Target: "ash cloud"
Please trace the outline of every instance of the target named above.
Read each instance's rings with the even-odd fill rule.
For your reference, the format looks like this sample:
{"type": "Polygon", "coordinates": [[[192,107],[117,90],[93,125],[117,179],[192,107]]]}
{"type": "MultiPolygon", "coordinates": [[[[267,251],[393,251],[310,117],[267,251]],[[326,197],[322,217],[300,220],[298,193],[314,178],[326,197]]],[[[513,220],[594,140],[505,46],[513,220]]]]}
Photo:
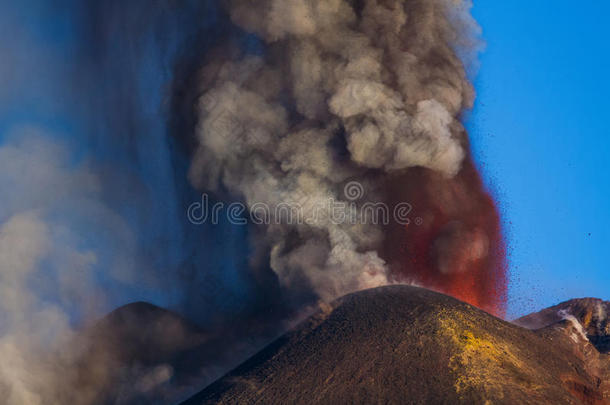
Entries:
{"type": "MultiPolygon", "coordinates": [[[[268,0],[264,1],[230,0],[224,3],[234,25],[262,39],[264,46],[263,54],[230,52],[230,41],[221,41],[219,49],[201,69],[199,85],[203,93],[198,102],[197,150],[189,176],[195,184],[207,190],[226,190],[244,200],[250,207],[262,202],[272,207],[287,203],[306,207],[323,201],[346,199],[341,193],[346,182],[358,180],[366,190],[362,203],[385,201],[384,191],[379,186],[389,174],[398,173],[414,167],[423,167],[450,179],[458,173],[467,154],[467,140],[459,120],[460,113],[473,104],[473,90],[458,52],[462,55],[470,54],[476,45],[477,26],[469,14],[470,2],[442,0],[428,1],[368,0],[357,2],[348,1],[268,0]]],[[[383,229],[376,225],[336,223],[323,216],[311,224],[269,226],[255,243],[256,248],[268,253],[269,265],[277,276],[281,286],[288,290],[307,284],[319,298],[330,299],[355,290],[390,283],[394,278],[378,252],[384,241],[383,229]]],[[[448,247],[457,243],[443,242],[448,247]]]]}

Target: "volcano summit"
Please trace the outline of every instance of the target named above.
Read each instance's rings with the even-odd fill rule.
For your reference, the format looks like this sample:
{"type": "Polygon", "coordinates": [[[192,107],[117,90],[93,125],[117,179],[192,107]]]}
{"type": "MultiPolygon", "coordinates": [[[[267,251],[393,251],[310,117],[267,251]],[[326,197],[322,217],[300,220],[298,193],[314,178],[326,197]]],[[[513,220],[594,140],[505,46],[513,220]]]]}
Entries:
{"type": "Polygon", "coordinates": [[[390,286],[360,292],[343,297],[321,311],[182,405],[268,403],[322,404],[365,403],[417,404],[428,403],[501,404],[610,404],[610,357],[598,351],[584,335],[576,335],[580,322],[553,319],[541,329],[529,330],[494,317],[474,307],[447,296],[419,288],[406,286],[390,286]]]}

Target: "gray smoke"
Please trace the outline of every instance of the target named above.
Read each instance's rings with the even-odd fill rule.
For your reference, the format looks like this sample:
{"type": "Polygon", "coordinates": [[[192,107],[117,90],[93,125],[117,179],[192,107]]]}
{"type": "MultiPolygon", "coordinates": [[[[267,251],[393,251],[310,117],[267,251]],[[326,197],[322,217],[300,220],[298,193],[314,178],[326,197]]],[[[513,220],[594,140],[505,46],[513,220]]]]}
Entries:
{"type": "Polygon", "coordinates": [[[307,221],[296,223],[272,217],[263,237],[254,243],[258,250],[270,256],[269,265],[277,275],[282,286],[288,289],[306,283],[320,298],[327,299],[355,290],[385,284],[391,281],[386,265],[377,252],[384,238],[379,225],[357,221],[333,222],[329,210],[319,210],[329,201],[345,200],[344,185],[354,180],[363,185],[363,195],[349,216],[363,218],[362,203],[384,201],[378,185],[386,174],[417,166],[427,168],[451,177],[459,171],[465,155],[466,142],[457,116],[473,103],[473,91],[461,59],[476,48],[477,25],[469,14],[470,0],[326,0],[228,0],[226,4],[233,23],[264,40],[265,55],[231,53],[228,41],[201,70],[202,95],[198,102],[199,122],[197,133],[198,146],[191,172],[193,183],[208,190],[227,190],[243,199],[251,210],[263,203],[273,212],[282,204],[300,208],[307,221]]]}

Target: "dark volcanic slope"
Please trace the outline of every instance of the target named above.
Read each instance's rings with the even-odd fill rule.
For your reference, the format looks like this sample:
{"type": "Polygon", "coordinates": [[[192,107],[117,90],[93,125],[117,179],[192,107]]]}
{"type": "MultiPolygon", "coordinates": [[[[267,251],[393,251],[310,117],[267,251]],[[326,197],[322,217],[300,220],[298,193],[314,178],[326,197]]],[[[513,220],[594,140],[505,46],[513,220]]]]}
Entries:
{"type": "Polygon", "coordinates": [[[589,340],[602,353],[610,353],[610,322],[608,318],[608,313],[610,313],[610,302],[606,302],[599,299],[591,298],[584,298],[582,299],[574,299],[543,310],[539,312],[525,316],[514,321],[518,325],[532,329],[537,329],[551,325],[565,319],[569,319],[571,315],[580,323],[589,340]]]}
{"type": "Polygon", "coordinates": [[[89,338],[98,342],[104,342],[104,346],[113,348],[112,355],[122,363],[138,363],[146,365],[167,362],[171,360],[177,352],[193,347],[205,339],[204,333],[179,315],[148,303],[138,302],[118,308],[99,321],[85,333],[89,338]]]}
{"type": "Polygon", "coordinates": [[[424,403],[504,404],[531,403],[564,404],[572,403],[604,404],[604,377],[606,361],[586,340],[576,344],[566,323],[537,332],[510,324],[452,298],[419,288],[404,286],[390,286],[349,295],[339,300],[269,346],[257,355],[188,401],[183,405],[194,405],[220,403],[235,404],[263,403],[267,404],[424,403]]]}
{"type": "MultiPolygon", "coordinates": [[[[129,404],[151,403],[150,398],[163,402],[171,398],[175,383],[181,376],[178,370],[183,369],[196,376],[198,370],[185,363],[184,358],[192,355],[209,340],[209,336],[175,313],[146,303],[134,303],[118,308],[84,331],[75,343],[83,347],[81,355],[77,362],[77,376],[68,386],[69,394],[66,401],[70,403],[129,404]]],[[[205,367],[208,359],[204,356],[198,356],[199,367],[205,367]]]]}
{"type": "Polygon", "coordinates": [[[134,303],[118,308],[83,332],[75,343],[83,347],[82,354],[77,362],[76,376],[66,389],[72,393],[67,394],[65,403],[123,404],[165,404],[177,402],[177,398],[184,398],[183,393],[189,386],[217,378],[222,366],[232,359],[230,347],[235,351],[236,344],[227,337],[222,338],[198,328],[176,313],[145,303],[134,303]]]}

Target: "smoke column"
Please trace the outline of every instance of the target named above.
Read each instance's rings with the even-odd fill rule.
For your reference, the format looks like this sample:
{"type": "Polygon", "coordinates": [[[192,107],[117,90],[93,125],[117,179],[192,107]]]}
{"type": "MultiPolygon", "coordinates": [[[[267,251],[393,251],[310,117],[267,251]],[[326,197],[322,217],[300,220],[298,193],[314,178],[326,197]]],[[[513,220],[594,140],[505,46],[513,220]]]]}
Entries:
{"type": "MultiPolygon", "coordinates": [[[[469,14],[470,2],[453,0],[365,0],[359,1],[267,0],[263,1],[229,0],[225,4],[234,24],[264,41],[264,52],[237,52],[228,40],[222,41],[199,72],[202,95],[197,102],[196,151],[190,175],[195,184],[207,190],[225,191],[244,200],[251,210],[259,204],[274,208],[284,204],[301,206],[306,215],[329,200],[346,200],[345,186],[355,181],[363,187],[360,203],[412,204],[423,220],[419,227],[331,221],[331,212],[323,212],[312,221],[297,224],[275,218],[253,242],[257,252],[253,266],[270,266],[287,295],[297,294],[305,288],[325,300],[356,290],[394,282],[413,282],[448,293],[501,315],[506,291],[502,240],[495,205],[485,190],[470,157],[467,135],[459,120],[462,111],[472,106],[474,93],[459,55],[467,57],[476,51],[478,27],[469,14]]],[[[364,219],[363,209],[355,207],[350,215],[364,219]]]]}

